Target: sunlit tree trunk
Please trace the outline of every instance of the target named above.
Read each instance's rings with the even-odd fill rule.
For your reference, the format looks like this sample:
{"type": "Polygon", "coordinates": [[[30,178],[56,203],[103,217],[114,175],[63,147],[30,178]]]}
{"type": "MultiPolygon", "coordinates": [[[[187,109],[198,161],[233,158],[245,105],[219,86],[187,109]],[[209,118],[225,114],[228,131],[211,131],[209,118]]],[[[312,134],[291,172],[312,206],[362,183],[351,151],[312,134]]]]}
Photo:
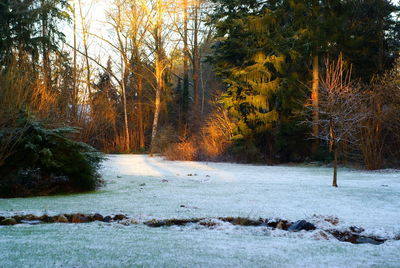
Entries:
{"type": "Polygon", "coordinates": [[[155,107],[154,114],[152,130],[151,143],[150,149],[153,154],[154,151],[154,147],[158,129],[159,118],[161,109],[161,93],[163,89],[163,68],[164,70],[163,58],[162,35],[161,37],[162,27],[162,0],[156,0],[156,22],[154,30],[155,44],[155,66],[156,88],[155,107]]]}
{"type": "Polygon", "coordinates": [[[127,84],[128,74],[128,68],[125,63],[123,57],[121,57],[121,61],[122,75],[121,79],[122,83],[121,82],[122,88],[122,94],[123,104],[124,116],[125,136],[125,148],[126,152],[130,152],[130,135],[128,118],[127,107],[126,88],[127,84]]]}
{"type": "MultiPolygon", "coordinates": [[[[318,110],[319,106],[319,58],[317,52],[313,55],[312,74],[312,96],[311,96],[313,111],[312,117],[313,125],[312,133],[315,138],[319,135],[319,124],[318,126],[319,118],[319,114],[318,110]]],[[[318,140],[315,140],[312,145],[312,154],[316,154],[318,150],[318,140]]]]}
{"type": "MultiPolygon", "coordinates": [[[[312,133],[315,138],[319,135],[319,124],[318,126],[319,118],[319,49],[319,42],[318,42],[320,31],[318,23],[320,13],[319,9],[320,5],[319,0],[313,0],[312,8],[313,10],[313,18],[315,23],[314,34],[313,46],[312,55],[312,94],[311,98],[312,100],[313,113],[312,117],[313,125],[312,133]]],[[[319,149],[319,142],[316,138],[312,145],[312,154],[315,156],[319,149]]]]}
{"type": "Polygon", "coordinates": [[[127,101],[126,92],[128,80],[129,73],[129,69],[130,65],[127,53],[127,40],[123,40],[124,36],[122,32],[123,30],[123,12],[124,8],[121,1],[116,1],[117,11],[115,19],[115,23],[114,27],[117,35],[118,41],[119,51],[121,59],[121,85],[123,108],[124,123],[125,137],[125,151],[130,153],[130,133],[128,117],[127,108],[127,101]]]}
{"type": "Polygon", "coordinates": [[[92,95],[91,88],[91,70],[90,66],[88,50],[89,50],[88,41],[89,31],[88,27],[87,22],[85,19],[85,15],[83,13],[81,0],[78,0],[79,2],[80,13],[82,30],[82,34],[84,50],[84,54],[86,67],[86,87],[85,98],[91,98],[91,93],[92,95]]]}

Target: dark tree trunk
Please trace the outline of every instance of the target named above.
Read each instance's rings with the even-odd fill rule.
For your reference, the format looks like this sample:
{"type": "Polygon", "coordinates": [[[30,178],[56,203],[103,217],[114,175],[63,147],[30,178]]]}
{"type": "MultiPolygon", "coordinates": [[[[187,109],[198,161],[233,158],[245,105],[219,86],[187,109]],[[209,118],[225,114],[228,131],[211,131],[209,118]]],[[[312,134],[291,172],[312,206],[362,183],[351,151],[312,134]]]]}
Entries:
{"type": "Polygon", "coordinates": [[[336,143],[334,145],[334,160],[333,167],[334,165],[333,169],[334,167],[333,174],[333,179],[332,186],[334,187],[338,187],[337,182],[337,173],[338,151],[336,143]]]}
{"type": "Polygon", "coordinates": [[[143,115],[143,80],[141,76],[142,75],[139,75],[138,80],[138,110],[139,138],[139,149],[142,153],[145,149],[145,139],[144,134],[143,115]]]}
{"type": "Polygon", "coordinates": [[[180,125],[180,136],[184,136],[186,132],[189,108],[189,71],[188,64],[189,58],[188,35],[188,1],[184,0],[184,31],[183,36],[184,48],[183,77],[183,83],[182,102],[181,107],[182,111],[181,113],[182,115],[180,125]]]}

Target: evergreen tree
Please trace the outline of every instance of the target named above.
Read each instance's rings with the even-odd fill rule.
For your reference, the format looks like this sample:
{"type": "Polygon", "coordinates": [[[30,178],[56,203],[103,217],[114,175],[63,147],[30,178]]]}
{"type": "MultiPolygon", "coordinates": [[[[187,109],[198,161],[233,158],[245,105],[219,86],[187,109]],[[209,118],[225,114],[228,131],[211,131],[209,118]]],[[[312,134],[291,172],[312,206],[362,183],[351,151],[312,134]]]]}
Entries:
{"type": "Polygon", "coordinates": [[[0,64],[4,65],[9,61],[11,56],[16,54],[20,57],[29,55],[34,63],[37,63],[40,51],[46,49],[50,51],[56,51],[59,45],[59,41],[64,39],[64,34],[59,30],[58,23],[69,19],[68,13],[65,11],[68,5],[68,0],[45,1],[39,0],[21,0],[17,1],[9,0],[2,0],[0,4],[0,64]],[[44,18],[47,18],[45,23],[46,29],[44,34],[43,30],[44,18]]]}
{"type": "Polygon", "coordinates": [[[219,40],[214,47],[215,53],[212,60],[216,66],[216,70],[224,79],[227,89],[221,101],[236,121],[236,129],[234,138],[239,146],[248,151],[250,145],[257,156],[260,153],[253,149],[258,146],[258,151],[262,151],[264,155],[272,157],[279,149],[274,141],[282,126],[294,125],[296,110],[300,109],[305,95],[304,88],[299,81],[304,81],[304,60],[302,54],[293,48],[299,47],[299,38],[292,38],[294,31],[290,24],[294,16],[285,16],[283,7],[279,3],[257,4],[255,0],[247,2],[247,10],[243,4],[235,8],[230,1],[228,2],[221,1],[220,12],[215,17],[219,40]]]}
{"type": "Polygon", "coordinates": [[[399,6],[394,5],[391,1],[383,0],[355,0],[351,1],[346,1],[342,10],[347,13],[343,29],[343,34],[338,37],[336,54],[342,52],[346,60],[353,65],[353,76],[361,79],[368,83],[372,77],[378,74],[382,74],[393,66],[395,60],[398,56],[400,45],[400,41],[399,36],[400,32],[399,15],[399,6]]]}
{"type": "Polygon", "coordinates": [[[66,127],[50,129],[25,112],[21,112],[16,125],[0,129],[0,147],[3,141],[2,137],[12,135],[17,141],[14,149],[12,153],[0,163],[0,197],[10,197],[55,194],[65,192],[94,190],[100,183],[100,176],[97,171],[102,160],[103,156],[88,145],[83,143],[74,141],[70,138],[73,133],[77,133],[77,129],[70,127],[66,127]]]}
{"type": "MultiPolygon", "coordinates": [[[[227,87],[226,92],[221,100],[236,122],[236,140],[250,141],[259,149],[273,158],[277,154],[289,161],[287,152],[296,148],[296,139],[304,144],[305,133],[306,129],[295,126],[299,119],[296,113],[304,109],[305,98],[308,94],[312,95],[313,119],[318,122],[318,104],[319,78],[322,71],[321,62],[327,57],[336,58],[342,51],[345,59],[356,68],[356,76],[361,78],[370,77],[388,67],[396,54],[396,41],[394,37],[398,36],[398,26],[393,19],[393,13],[397,9],[388,1],[361,0],[357,1],[325,0],[275,1],[237,0],[233,1],[216,0],[217,4],[212,18],[217,30],[217,41],[214,47],[215,53],[211,59],[215,66],[218,74],[223,77],[227,87]],[[294,141],[292,149],[287,140],[294,141]],[[370,56],[363,58],[363,53],[370,56]],[[313,90],[307,94],[308,88],[313,90]]],[[[318,135],[319,130],[317,126],[313,131],[314,135],[318,135]]]]}

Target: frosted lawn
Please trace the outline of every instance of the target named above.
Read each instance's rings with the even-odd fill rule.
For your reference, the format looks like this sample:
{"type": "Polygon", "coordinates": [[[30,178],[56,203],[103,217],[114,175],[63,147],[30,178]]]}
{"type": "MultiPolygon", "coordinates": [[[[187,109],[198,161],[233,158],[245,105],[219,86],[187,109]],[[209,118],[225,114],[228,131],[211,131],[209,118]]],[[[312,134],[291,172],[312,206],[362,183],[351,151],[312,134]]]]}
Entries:
{"type": "MultiPolygon", "coordinates": [[[[139,222],[150,219],[237,216],[255,218],[280,218],[294,221],[304,219],[314,223],[318,227],[329,227],[329,223],[320,219],[326,217],[339,217],[338,229],[354,225],[364,227],[367,234],[391,238],[400,234],[400,171],[367,172],[348,169],[339,170],[338,190],[330,186],[332,172],[331,168],[308,166],[258,166],[221,163],[173,162],[141,155],[119,155],[109,157],[101,170],[107,185],[96,192],[87,194],[19,199],[0,199],[0,214],[21,214],[100,213],[104,215],[124,213],[139,222]]],[[[316,232],[291,233],[279,230],[273,231],[260,227],[243,227],[223,224],[212,230],[195,224],[183,227],[150,228],[143,225],[122,226],[118,224],[90,223],[82,224],[21,225],[10,227],[0,227],[0,267],[92,267],[113,267],[151,266],[156,267],[231,266],[292,267],[296,265],[311,267],[400,267],[400,241],[390,240],[380,246],[365,244],[357,245],[331,240],[318,240],[316,232]]]]}

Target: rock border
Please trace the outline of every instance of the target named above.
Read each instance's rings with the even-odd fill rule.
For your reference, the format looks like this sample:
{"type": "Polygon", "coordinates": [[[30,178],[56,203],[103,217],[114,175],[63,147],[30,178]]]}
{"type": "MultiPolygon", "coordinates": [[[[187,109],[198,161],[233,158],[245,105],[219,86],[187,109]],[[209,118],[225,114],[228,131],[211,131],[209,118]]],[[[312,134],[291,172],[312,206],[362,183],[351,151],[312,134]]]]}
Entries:
{"type": "MultiPolygon", "coordinates": [[[[214,218],[200,218],[178,219],[166,219],[160,220],[154,219],[143,222],[143,224],[149,227],[155,228],[175,226],[184,226],[190,224],[198,224],[206,227],[213,228],[218,224],[212,220],[216,220],[240,226],[250,226],[257,227],[264,226],[273,230],[278,229],[290,232],[309,231],[317,230],[315,225],[304,220],[293,222],[285,220],[260,218],[256,220],[248,218],[238,217],[218,217],[214,218]]],[[[98,221],[108,223],[115,222],[127,225],[134,224],[140,224],[140,222],[130,221],[128,216],[124,214],[120,214],[105,216],[98,213],[92,214],[72,213],[74,214],[61,214],[53,216],[46,215],[38,216],[32,214],[24,215],[17,215],[6,217],[0,215],[0,225],[5,226],[11,226],[19,224],[29,224],[33,225],[38,224],[63,223],[86,223],[98,221]]],[[[344,231],[335,229],[320,229],[322,234],[325,232],[330,234],[338,240],[342,242],[348,242],[354,244],[366,244],[381,245],[389,239],[373,236],[361,235],[365,230],[360,227],[352,226],[344,231]]],[[[393,239],[400,240],[400,234],[393,239]]],[[[325,238],[328,239],[325,233],[325,238]]]]}

